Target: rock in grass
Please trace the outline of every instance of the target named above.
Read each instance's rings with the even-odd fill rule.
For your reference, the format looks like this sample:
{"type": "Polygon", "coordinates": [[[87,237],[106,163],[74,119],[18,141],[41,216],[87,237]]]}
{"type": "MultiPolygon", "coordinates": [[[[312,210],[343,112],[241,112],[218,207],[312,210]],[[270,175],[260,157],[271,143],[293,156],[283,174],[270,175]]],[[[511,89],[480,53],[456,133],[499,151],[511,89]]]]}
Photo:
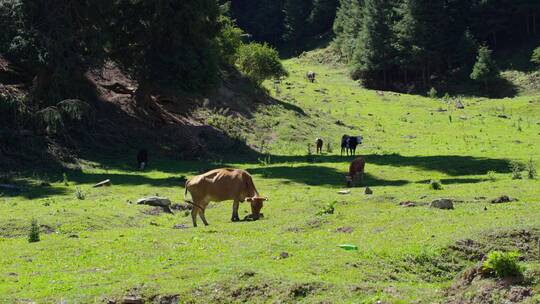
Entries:
{"type": "Polygon", "coordinates": [[[508,203],[508,202],[517,201],[517,199],[513,198],[510,197],[506,195],[503,195],[499,197],[491,200],[490,202],[493,204],[508,203]]]}
{"type": "Polygon", "coordinates": [[[415,207],[418,205],[414,202],[410,201],[403,201],[405,202],[400,202],[399,205],[403,207],[415,207]]]}
{"type": "Polygon", "coordinates": [[[106,180],[100,182],[94,185],[93,188],[101,187],[106,186],[111,186],[111,181],[110,179],[106,179],[106,180]]]}
{"type": "Polygon", "coordinates": [[[338,191],[338,195],[339,194],[343,195],[350,194],[351,191],[349,190],[342,190],[338,191]]]}
{"type": "Polygon", "coordinates": [[[449,210],[454,209],[453,200],[449,199],[439,199],[432,201],[429,206],[431,207],[429,208],[436,208],[440,209],[449,210]]]}
{"type": "Polygon", "coordinates": [[[148,197],[139,199],[136,204],[142,205],[140,204],[152,206],[159,207],[163,208],[164,211],[169,213],[173,213],[170,207],[171,207],[171,202],[168,198],[162,197],[155,196],[151,197],[148,197]]]}
{"type": "Polygon", "coordinates": [[[369,187],[367,187],[366,186],[365,191],[364,193],[367,195],[369,195],[373,194],[373,192],[369,187]]]}
{"type": "Polygon", "coordinates": [[[347,226],[343,226],[345,227],[340,227],[336,229],[337,232],[346,233],[352,233],[354,229],[352,228],[354,227],[347,226]]]}
{"type": "Polygon", "coordinates": [[[124,304],[143,304],[145,303],[144,299],[138,296],[126,296],[122,299],[121,303],[124,304]]]}

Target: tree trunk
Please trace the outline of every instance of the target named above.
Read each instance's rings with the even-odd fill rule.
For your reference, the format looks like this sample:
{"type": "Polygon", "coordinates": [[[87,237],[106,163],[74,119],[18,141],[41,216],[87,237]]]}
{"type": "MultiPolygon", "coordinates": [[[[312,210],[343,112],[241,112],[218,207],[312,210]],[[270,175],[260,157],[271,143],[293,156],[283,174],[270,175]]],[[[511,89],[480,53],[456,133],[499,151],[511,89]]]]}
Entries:
{"type": "Polygon", "coordinates": [[[148,107],[151,103],[152,99],[151,97],[152,91],[152,87],[149,82],[145,81],[141,81],[138,86],[135,93],[135,101],[138,106],[143,107],[148,107]]]}
{"type": "Polygon", "coordinates": [[[536,18],[536,10],[533,14],[533,33],[535,34],[537,33],[536,18]]]}
{"type": "Polygon", "coordinates": [[[44,68],[37,73],[33,79],[32,84],[31,93],[34,100],[41,100],[47,97],[49,93],[52,81],[52,74],[49,70],[44,68]]]}

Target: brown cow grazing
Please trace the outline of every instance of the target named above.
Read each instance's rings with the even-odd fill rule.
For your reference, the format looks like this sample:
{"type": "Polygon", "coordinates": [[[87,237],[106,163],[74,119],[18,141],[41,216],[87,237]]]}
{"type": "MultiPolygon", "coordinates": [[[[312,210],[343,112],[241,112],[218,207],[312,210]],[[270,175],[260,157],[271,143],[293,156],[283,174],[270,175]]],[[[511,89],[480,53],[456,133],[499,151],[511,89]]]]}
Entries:
{"type": "Polygon", "coordinates": [[[239,204],[245,200],[250,202],[252,211],[251,218],[257,220],[261,215],[260,211],[263,207],[263,203],[267,198],[260,197],[256,189],[251,176],[248,172],[238,169],[216,169],[194,177],[186,182],[185,196],[189,190],[193,201],[188,203],[192,204],[193,208],[191,213],[194,228],[197,226],[196,220],[198,213],[205,225],[208,225],[205,215],[205,209],[211,201],[217,202],[233,200],[232,222],[240,220],[238,213],[239,204]]]}
{"type": "Polygon", "coordinates": [[[365,165],[365,161],[363,157],[358,157],[351,163],[349,169],[349,173],[346,178],[347,182],[347,187],[350,187],[361,183],[363,179],[365,165]]]}
{"type": "Polygon", "coordinates": [[[316,138],[315,142],[316,146],[316,153],[318,154],[322,154],[323,142],[324,141],[320,138],[316,138]]]}

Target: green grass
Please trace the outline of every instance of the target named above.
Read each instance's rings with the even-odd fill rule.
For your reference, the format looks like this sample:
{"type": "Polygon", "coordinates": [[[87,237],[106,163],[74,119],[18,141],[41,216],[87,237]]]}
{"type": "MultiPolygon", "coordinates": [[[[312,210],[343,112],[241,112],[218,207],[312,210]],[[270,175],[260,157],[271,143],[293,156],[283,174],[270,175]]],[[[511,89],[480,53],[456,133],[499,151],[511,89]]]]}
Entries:
{"type": "MultiPolygon", "coordinates": [[[[222,163],[157,160],[151,163],[151,171],[140,173],[125,165],[133,159],[111,159],[84,163],[82,171],[67,171],[68,186],[64,185],[61,172],[50,172],[55,176],[50,186],[40,186],[37,177],[17,181],[27,189],[20,193],[5,192],[0,198],[0,302],[11,303],[30,299],[40,303],[57,302],[64,299],[72,303],[92,303],[120,297],[133,289],[146,296],[179,294],[182,302],[342,302],[373,303],[378,300],[395,303],[432,303],[441,300],[460,270],[470,264],[463,261],[442,261],[445,248],[461,239],[476,239],[490,231],[540,228],[540,189],[538,180],[512,180],[509,161],[540,163],[540,95],[519,96],[512,99],[464,99],[465,110],[458,110],[442,101],[416,96],[364,90],[347,77],[347,71],[295,59],[285,63],[291,74],[280,87],[280,95],[267,83],[268,90],[279,101],[273,105],[260,105],[253,118],[237,126],[251,146],[258,151],[263,140],[270,157],[224,157],[222,163]],[[213,204],[206,214],[210,227],[172,229],[177,224],[192,225],[185,213],[152,215],[142,212],[150,208],[129,203],[143,196],[158,194],[181,202],[184,189],[180,177],[196,175],[200,170],[220,166],[240,167],[252,173],[258,190],[270,199],[263,209],[265,219],[254,222],[230,223],[231,203],[213,204]],[[341,134],[362,134],[366,142],[356,151],[367,160],[365,184],[374,190],[374,195],[365,195],[362,188],[354,188],[348,196],[336,193],[345,186],[345,177],[351,157],[339,156],[341,134]],[[433,210],[422,204],[414,208],[403,208],[397,204],[402,201],[428,202],[441,196],[459,200],[453,211],[433,210]],[[307,146],[320,136],[333,147],[333,152],[307,158],[307,146]],[[37,219],[43,230],[40,243],[28,243],[27,237],[32,217],[37,219]],[[487,200],[504,194],[518,198],[519,202],[491,205],[487,200]],[[302,78],[307,70],[315,70],[319,75],[314,85],[302,78]],[[114,186],[94,189],[90,185],[110,177],[114,186]],[[316,215],[331,202],[336,202],[334,214],[316,215]],[[348,251],[338,248],[338,244],[355,244],[359,251],[348,251]],[[430,190],[430,180],[440,180],[443,186],[441,190],[430,190]],[[351,233],[335,232],[338,227],[352,227],[351,233]],[[86,195],[84,201],[75,197],[78,188],[86,195]],[[289,258],[280,258],[281,252],[288,252],[289,258]],[[502,113],[510,119],[498,118],[502,113]]],[[[241,217],[250,210],[246,204],[241,205],[241,217]]],[[[225,128],[235,128],[235,124],[227,123],[225,128]]]]}

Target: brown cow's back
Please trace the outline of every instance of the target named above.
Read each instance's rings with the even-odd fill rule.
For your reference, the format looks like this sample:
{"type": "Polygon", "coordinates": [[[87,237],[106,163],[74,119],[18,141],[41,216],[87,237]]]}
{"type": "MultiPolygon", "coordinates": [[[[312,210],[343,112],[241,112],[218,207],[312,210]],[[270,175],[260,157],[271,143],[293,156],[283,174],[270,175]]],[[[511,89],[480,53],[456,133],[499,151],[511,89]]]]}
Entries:
{"type": "Polygon", "coordinates": [[[245,170],[224,168],[222,169],[216,169],[194,177],[185,185],[187,189],[195,199],[206,199],[218,202],[228,200],[243,200],[247,197],[252,197],[258,195],[253,183],[251,176],[245,170]]]}
{"type": "Polygon", "coordinates": [[[352,179],[353,178],[359,173],[363,175],[365,166],[365,162],[364,158],[360,157],[357,157],[350,165],[349,171],[349,175],[352,179]]]}

